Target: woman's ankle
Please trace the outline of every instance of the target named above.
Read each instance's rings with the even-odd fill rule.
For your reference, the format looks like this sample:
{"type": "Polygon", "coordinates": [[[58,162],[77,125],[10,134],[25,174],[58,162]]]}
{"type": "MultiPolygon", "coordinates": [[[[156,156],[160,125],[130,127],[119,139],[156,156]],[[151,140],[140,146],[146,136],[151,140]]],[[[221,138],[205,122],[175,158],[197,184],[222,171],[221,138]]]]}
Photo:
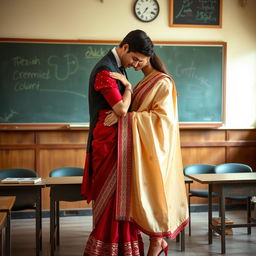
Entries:
{"type": "Polygon", "coordinates": [[[162,238],[150,237],[149,239],[150,245],[149,243],[149,248],[147,256],[150,256],[157,255],[161,252],[163,248],[162,249],[163,244],[163,240],[162,238]]]}

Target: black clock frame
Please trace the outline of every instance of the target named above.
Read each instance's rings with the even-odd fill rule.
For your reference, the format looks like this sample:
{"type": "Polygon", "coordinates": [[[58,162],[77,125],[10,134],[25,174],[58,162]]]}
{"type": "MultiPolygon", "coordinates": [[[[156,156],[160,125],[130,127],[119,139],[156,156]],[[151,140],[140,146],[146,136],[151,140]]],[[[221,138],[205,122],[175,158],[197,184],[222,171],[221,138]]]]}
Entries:
{"type": "Polygon", "coordinates": [[[157,0],[153,0],[156,2],[158,9],[157,15],[152,19],[150,20],[143,20],[137,15],[136,10],[136,3],[139,1],[137,0],[134,2],[134,4],[133,9],[135,17],[141,21],[144,22],[148,23],[146,22],[151,22],[157,18],[160,12],[160,8],[159,4],[157,0]]]}

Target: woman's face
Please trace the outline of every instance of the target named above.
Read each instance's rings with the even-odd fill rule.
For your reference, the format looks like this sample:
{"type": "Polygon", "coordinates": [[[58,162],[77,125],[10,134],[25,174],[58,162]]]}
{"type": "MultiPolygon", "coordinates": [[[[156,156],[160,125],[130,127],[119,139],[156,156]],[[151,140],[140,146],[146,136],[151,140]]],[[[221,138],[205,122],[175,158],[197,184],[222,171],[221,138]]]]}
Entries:
{"type": "Polygon", "coordinates": [[[128,45],[124,45],[122,51],[123,49],[122,55],[120,59],[121,59],[122,66],[125,68],[128,68],[133,67],[137,72],[137,70],[141,70],[149,61],[149,57],[137,52],[129,52],[129,47],[128,45]]]}
{"type": "Polygon", "coordinates": [[[134,69],[137,71],[141,70],[148,65],[149,65],[150,61],[150,57],[146,56],[146,57],[142,62],[138,63],[138,64],[134,69]]]}

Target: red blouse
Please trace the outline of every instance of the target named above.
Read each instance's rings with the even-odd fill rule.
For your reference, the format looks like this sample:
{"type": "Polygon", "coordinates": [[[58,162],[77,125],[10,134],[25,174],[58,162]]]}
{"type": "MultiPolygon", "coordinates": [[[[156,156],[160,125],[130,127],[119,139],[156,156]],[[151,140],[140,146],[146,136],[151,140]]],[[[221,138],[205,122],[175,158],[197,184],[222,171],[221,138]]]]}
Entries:
{"type": "Polygon", "coordinates": [[[115,79],[111,77],[110,78],[110,74],[108,70],[103,70],[97,74],[95,80],[94,87],[96,91],[100,91],[101,93],[104,97],[111,107],[121,100],[122,100],[122,96],[118,88],[118,84],[117,84],[115,79]]]}

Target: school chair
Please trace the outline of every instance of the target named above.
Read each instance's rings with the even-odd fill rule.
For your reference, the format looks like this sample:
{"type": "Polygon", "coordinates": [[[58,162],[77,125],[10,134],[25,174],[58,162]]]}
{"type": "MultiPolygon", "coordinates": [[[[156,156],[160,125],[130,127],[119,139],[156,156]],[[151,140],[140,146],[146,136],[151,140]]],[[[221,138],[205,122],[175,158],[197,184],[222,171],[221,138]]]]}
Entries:
{"type": "MultiPolygon", "coordinates": [[[[10,169],[4,169],[0,170],[0,179],[9,178],[17,178],[38,177],[38,173],[33,170],[29,169],[16,168],[12,168],[10,169]]],[[[16,198],[15,204],[14,205],[12,209],[12,211],[16,211],[28,209],[35,209],[35,204],[33,199],[32,199],[28,196],[20,196],[17,194],[15,194],[16,198]]]]}
{"type": "Polygon", "coordinates": [[[74,176],[83,176],[83,173],[84,169],[79,167],[60,167],[62,168],[58,168],[51,171],[49,176],[52,177],[57,177],[74,176]]]}
{"type": "MultiPolygon", "coordinates": [[[[79,167],[60,167],[62,168],[58,168],[51,171],[49,175],[51,177],[58,177],[77,176],[83,176],[84,169],[79,167]]],[[[69,201],[71,200],[66,200],[65,195],[59,200],[60,199],[55,199],[55,206],[56,218],[54,221],[54,231],[56,228],[56,233],[57,239],[56,240],[58,247],[60,243],[60,221],[59,223],[60,211],[59,202],[62,201],[69,201]]],[[[84,201],[84,198],[81,198],[80,191],[79,192],[77,195],[77,197],[73,198],[72,202],[76,201],[80,201],[83,199],[84,201]]]]}
{"type": "MultiPolygon", "coordinates": [[[[213,173],[214,173],[214,169],[215,165],[205,164],[193,164],[195,165],[190,165],[185,167],[184,170],[184,175],[202,174],[213,173]]],[[[208,198],[208,188],[207,190],[201,189],[191,189],[190,182],[188,185],[188,196],[189,214],[189,219],[190,217],[189,224],[189,236],[191,236],[191,197],[208,198]]],[[[216,193],[212,193],[212,197],[216,197],[216,193]]]]}
{"type": "MultiPolygon", "coordinates": [[[[216,174],[233,173],[244,173],[253,172],[252,168],[248,165],[240,163],[226,163],[218,165],[217,165],[214,170],[216,174]]],[[[250,197],[242,196],[229,196],[225,198],[227,199],[241,201],[246,200],[247,202],[247,222],[249,223],[251,219],[251,199],[250,197]]],[[[248,234],[251,234],[251,227],[248,227],[247,232],[248,230],[248,234]]]]}

